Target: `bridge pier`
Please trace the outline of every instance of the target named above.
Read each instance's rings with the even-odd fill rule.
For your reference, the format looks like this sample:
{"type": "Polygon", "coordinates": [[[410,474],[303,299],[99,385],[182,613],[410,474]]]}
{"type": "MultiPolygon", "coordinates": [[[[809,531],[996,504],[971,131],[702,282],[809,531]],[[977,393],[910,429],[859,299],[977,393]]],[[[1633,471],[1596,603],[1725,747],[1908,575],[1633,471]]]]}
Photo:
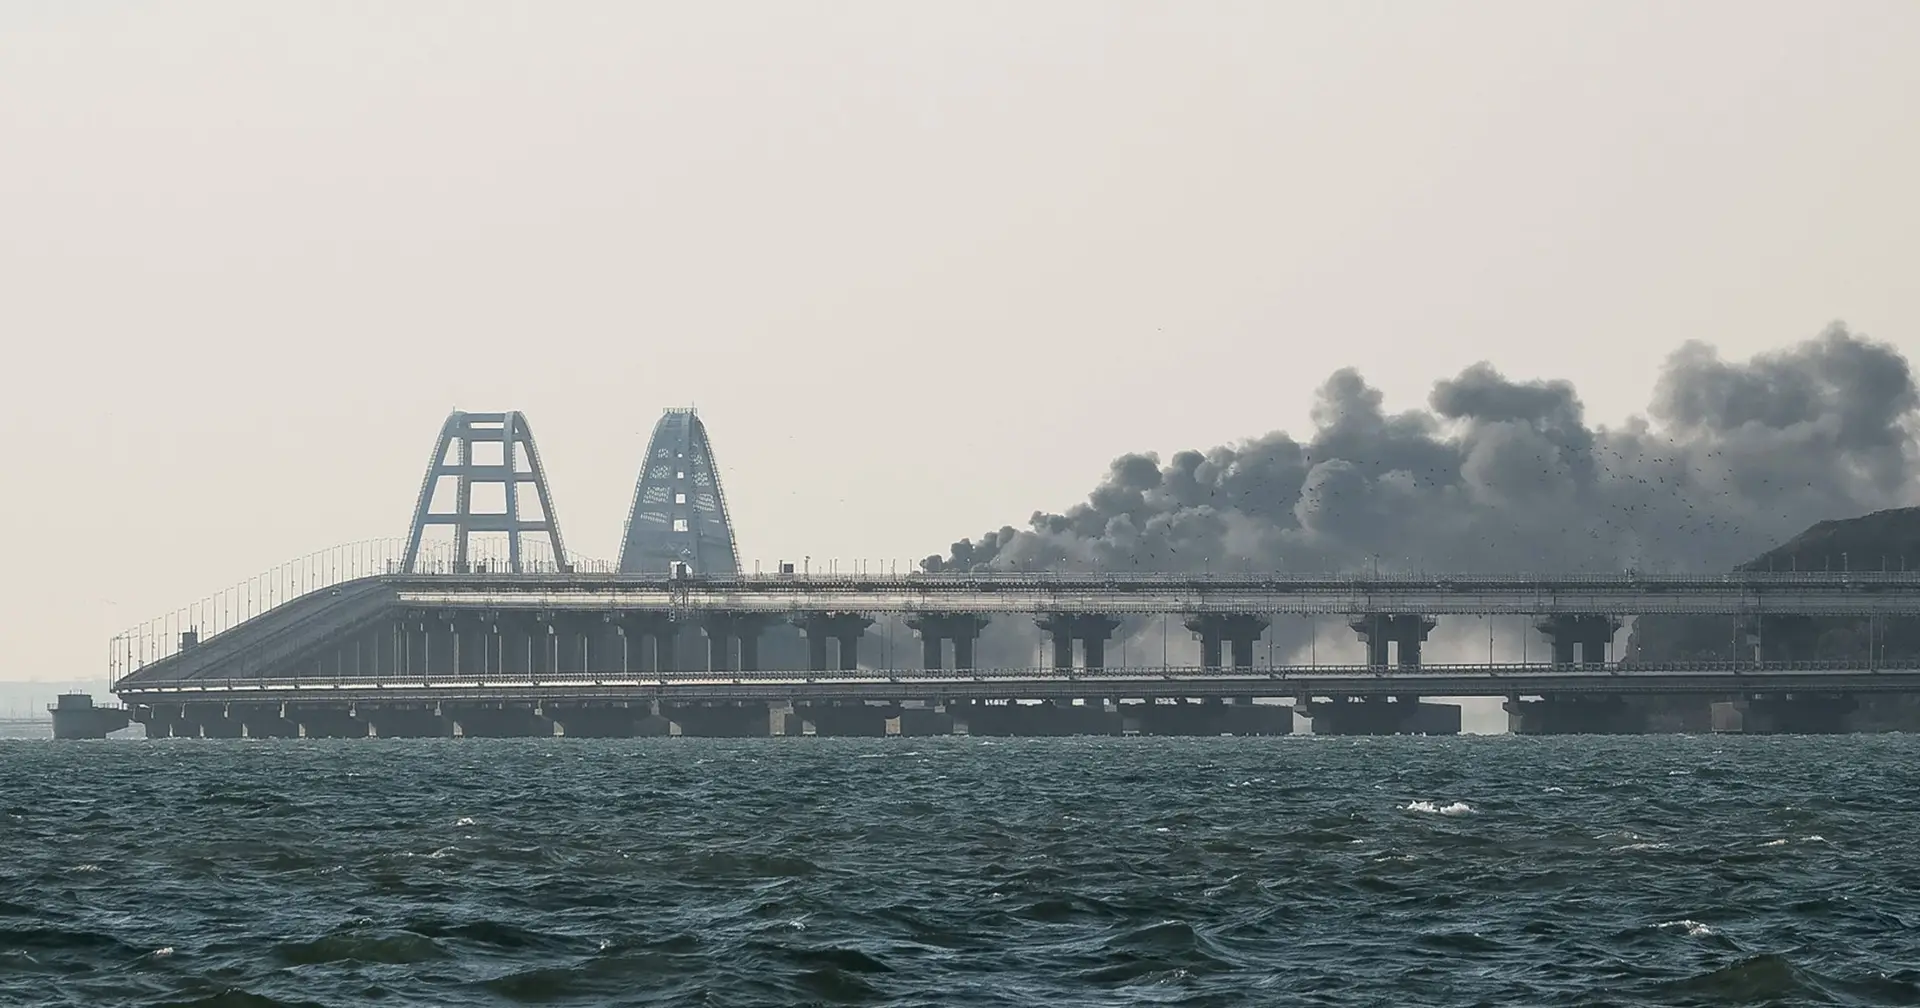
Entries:
{"type": "Polygon", "coordinates": [[[1378,613],[1354,617],[1348,624],[1360,637],[1367,649],[1367,665],[1382,669],[1392,664],[1404,670],[1419,669],[1423,643],[1437,624],[1437,618],[1430,616],[1378,613]]]}
{"type": "Polygon", "coordinates": [[[712,671],[759,671],[758,647],[760,635],[767,621],[763,615],[746,613],[718,613],[706,616],[700,622],[700,628],[707,641],[707,670],[712,671]]]}
{"type": "Polygon", "coordinates": [[[872,618],[856,613],[827,612],[796,617],[792,622],[801,629],[808,648],[809,670],[825,671],[832,667],[842,670],[858,669],[858,649],[860,641],[866,631],[874,622],[872,618]],[[837,646],[837,666],[829,664],[828,646],[830,642],[837,646]]]}
{"type": "Polygon", "coordinates": [[[1582,614],[1546,616],[1536,619],[1534,627],[1550,641],[1553,665],[1603,664],[1608,660],[1611,641],[1621,626],[1621,621],[1608,615],[1582,614]]]}
{"type": "Polygon", "coordinates": [[[96,707],[90,694],[60,694],[51,709],[54,739],[103,739],[113,732],[127,727],[131,721],[132,713],[123,707],[96,707]]]}
{"type": "Polygon", "coordinates": [[[1232,668],[1239,670],[1251,669],[1254,664],[1255,646],[1270,624],[1269,618],[1255,614],[1202,614],[1187,618],[1183,624],[1197,636],[1201,644],[1201,667],[1211,669],[1227,668],[1224,660],[1230,655],[1232,668]]]}
{"type": "Polygon", "coordinates": [[[1052,668],[1070,671],[1074,666],[1075,641],[1080,643],[1084,669],[1100,669],[1104,667],[1104,644],[1121,623],[1120,618],[1101,614],[1049,613],[1035,617],[1036,625],[1050,636],[1052,647],[1052,668]]]}
{"type": "Polygon", "coordinates": [[[1461,708],[1455,704],[1424,702],[1415,697],[1352,698],[1336,696],[1319,702],[1306,697],[1296,702],[1293,711],[1308,718],[1314,735],[1368,736],[1373,735],[1459,735],[1461,724],[1461,708]]]}
{"type": "Polygon", "coordinates": [[[1635,698],[1619,695],[1566,694],[1526,700],[1511,696],[1504,705],[1509,718],[1509,731],[1516,735],[1574,735],[1647,734],[1652,730],[1646,706],[1635,698]]]}
{"type": "Polygon", "coordinates": [[[974,644],[989,618],[983,615],[960,613],[917,613],[907,618],[906,625],[920,635],[923,643],[923,669],[936,670],[944,667],[944,642],[951,641],[953,646],[954,670],[974,669],[974,644]]]}
{"type": "Polygon", "coordinates": [[[1847,694],[1802,694],[1745,696],[1711,704],[1712,731],[1719,733],[1770,734],[1844,734],[1852,730],[1853,716],[1859,705],[1857,697],[1847,694]]]}

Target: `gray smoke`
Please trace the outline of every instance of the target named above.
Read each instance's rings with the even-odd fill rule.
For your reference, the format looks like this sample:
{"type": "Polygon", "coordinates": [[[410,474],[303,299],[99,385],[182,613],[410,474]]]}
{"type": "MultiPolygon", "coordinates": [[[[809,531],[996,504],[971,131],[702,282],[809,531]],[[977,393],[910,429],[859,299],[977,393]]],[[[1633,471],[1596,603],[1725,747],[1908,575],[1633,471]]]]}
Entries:
{"type": "Polygon", "coordinates": [[[1914,502],[1917,392],[1909,363],[1893,346],[1858,336],[1837,323],[1812,340],[1743,362],[1724,360],[1707,344],[1687,342],[1667,359],[1646,414],[1617,429],[1589,425],[1574,387],[1566,381],[1512,381],[1484,362],[1435,384],[1426,409],[1389,415],[1378,392],[1351,368],[1337,372],[1321,387],[1312,414],[1314,430],[1304,441],[1278,431],[1237,445],[1177,453],[1164,463],[1153,453],[1119,457],[1083,505],[1033,515],[1024,530],[1006,526],[923,561],[928,570],[1344,571],[1372,569],[1473,572],[1724,571],[1821,521],[1914,502]]]}
{"type": "Polygon", "coordinates": [[[1837,324],[1813,340],[1745,362],[1724,361],[1707,345],[1688,342],[1667,360],[1647,414],[1618,429],[1587,426],[1574,386],[1564,381],[1513,382],[1483,362],[1435,385],[1427,409],[1387,415],[1379,393],[1351,368],[1335,373],[1318,392],[1311,439],[1275,432],[1242,444],[1178,453],[1164,463],[1153,453],[1121,456],[1086,502],[1060,513],[1035,512],[1027,529],[1001,528],[923,562],[928,569],[1228,571],[1444,570],[1471,571],[1724,570],[1817,522],[1910,502],[1915,477],[1914,415],[1920,399],[1908,361],[1890,345],[1858,337],[1837,324]]]}

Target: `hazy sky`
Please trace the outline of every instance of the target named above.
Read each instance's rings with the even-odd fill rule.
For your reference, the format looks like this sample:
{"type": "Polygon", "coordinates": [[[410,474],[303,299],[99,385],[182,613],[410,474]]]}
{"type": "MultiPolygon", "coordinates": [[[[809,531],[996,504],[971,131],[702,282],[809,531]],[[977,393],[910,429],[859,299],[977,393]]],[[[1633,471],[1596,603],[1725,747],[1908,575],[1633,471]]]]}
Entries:
{"type": "Polygon", "coordinates": [[[1081,499],[1119,452],[1200,447],[1306,424],[1312,390],[1339,366],[1358,365],[1396,407],[1420,405],[1433,381],[1486,358],[1513,376],[1573,379],[1595,417],[1615,422],[1644,407],[1660,359],[1689,337],[1741,356],[1811,336],[1834,318],[1914,354],[1919,337],[1920,3],[853,3],[126,3],[0,0],[0,416],[8,446],[0,678],[64,678],[98,671],[109,633],[301,553],[342,541],[402,534],[432,439],[449,408],[526,410],[535,428],[571,546],[612,557],[645,437],[663,406],[697,403],[714,438],[744,558],[921,557],[962,536],[1081,499]]]}

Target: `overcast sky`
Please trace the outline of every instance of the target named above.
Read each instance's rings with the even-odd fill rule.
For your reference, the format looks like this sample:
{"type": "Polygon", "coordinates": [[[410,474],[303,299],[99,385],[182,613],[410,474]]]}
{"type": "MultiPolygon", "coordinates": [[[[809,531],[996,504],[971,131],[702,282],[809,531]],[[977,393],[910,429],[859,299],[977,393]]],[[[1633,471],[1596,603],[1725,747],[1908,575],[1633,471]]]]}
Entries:
{"type": "Polygon", "coordinates": [[[1913,354],[1919,333],[1920,3],[985,3],[128,3],[4,0],[0,5],[0,417],[6,440],[0,678],[66,678],[99,670],[109,633],[317,547],[403,533],[427,452],[448,409],[523,409],[535,428],[571,546],[613,557],[646,434],[663,407],[695,403],[708,421],[745,559],[921,557],[990,527],[1079,501],[1120,452],[1201,447],[1306,425],[1312,391],[1336,368],[1357,364],[1393,406],[1419,406],[1434,381],[1484,358],[1513,376],[1572,379],[1594,417],[1615,423],[1644,408],[1661,359],[1685,338],[1708,339],[1736,358],[1810,337],[1835,318],[1913,354]]]}

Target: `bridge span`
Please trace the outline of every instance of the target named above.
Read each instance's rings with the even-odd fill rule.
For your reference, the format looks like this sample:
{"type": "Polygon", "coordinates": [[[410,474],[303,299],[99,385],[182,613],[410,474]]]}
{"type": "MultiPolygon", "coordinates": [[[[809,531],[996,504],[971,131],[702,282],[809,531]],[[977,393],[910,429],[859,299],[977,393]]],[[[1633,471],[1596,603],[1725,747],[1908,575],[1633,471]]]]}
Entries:
{"type": "MultiPolygon", "coordinates": [[[[567,553],[530,426],[520,413],[453,413],[437,439],[403,549],[360,543],[282,567],[110,641],[108,676],[131,716],[157,734],[250,731],[227,714],[238,704],[265,734],[334,730],[290,718],[315,704],[399,711],[446,705],[535,708],[686,710],[776,704],[1057,706],[1221,704],[1243,708],[1231,722],[1244,730],[1285,706],[1251,700],[1292,701],[1322,732],[1457,731],[1460,708],[1419,697],[1504,696],[1523,731],[1634,730],[1637,716],[1617,712],[1659,698],[1695,711],[1678,728],[1705,730],[1709,704],[1812,709],[1828,698],[1920,690],[1904,669],[1875,669],[1874,624],[1920,614],[1920,572],[1558,575],[1213,573],[811,573],[743,574],[705,424],[688,410],[664,414],[644,457],[617,563],[587,563],[567,553]],[[1727,668],[1626,667],[1613,647],[1625,620],[1654,614],[1725,618],[1727,668]],[[1546,639],[1546,666],[1432,666],[1422,648],[1440,621],[1461,616],[1521,618],[1546,639]],[[1365,664],[1348,668],[1276,665],[1273,628],[1285,620],[1332,618],[1364,644],[1365,664]],[[1165,666],[1167,625],[1174,621],[1199,643],[1197,669],[1109,667],[1110,641],[1121,648],[1157,617],[1165,666]],[[1796,667],[1815,618],[1864,618],[1869,642],[1855,668],[1796,667]],[[1007,662],[1007,626],[1019,625],[1043,668],[982,672],[977,665],[1007,662]],[[500,486],[508,514],[476,512],[473,487],[500,486]],[[445,551],[422,538],[430,526],[451,526],[454,538],[445,551]],[[506,536],[505,556],[489,555],[486,536],[506,536]],[[983,634],[992,627],[1001,645],[983,657],[983,634]],[[903,628],[915,642],[896,653],[893,642],[903,628]],[[517,511],[524,498],[541,502],[538,515],[517,511]],[[451,485],[452,510],[436,507],[451,485]]],[[[436,713],[462,735],[478,726],[436,713]]],[[[387,734],[370,721],[345,733],[387,734]]]]}

